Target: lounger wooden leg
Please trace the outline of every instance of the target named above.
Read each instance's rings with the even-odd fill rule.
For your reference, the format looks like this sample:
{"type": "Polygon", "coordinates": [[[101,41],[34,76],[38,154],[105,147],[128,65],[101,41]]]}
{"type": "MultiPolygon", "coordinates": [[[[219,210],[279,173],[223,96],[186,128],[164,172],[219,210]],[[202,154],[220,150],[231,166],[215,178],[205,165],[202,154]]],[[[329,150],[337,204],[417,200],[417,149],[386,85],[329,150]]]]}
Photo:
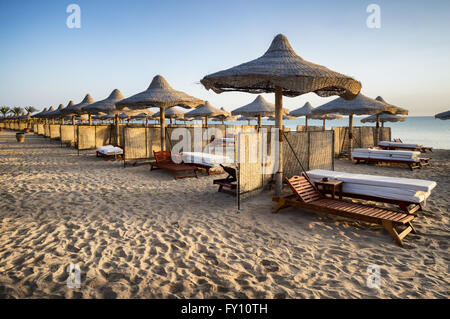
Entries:
{"type": "Polygon", "coordinates": [[[278,213],[279,210],[286,207],[286,199],[282,198],[280,198],[277,205],[272,212],[274,214],[278,213]]]}
{"type": "Polygon", "coordinates": [[[402,247],[403,247],[403,243],[401,238],[399,236],[392,223],[393,222],[387,221],[382,221],[382,225],[391,235],[396,243],[402,247]]]}
{"type": "Polygon", "coordinates": [[[417,233],[411,222],[408,222],[407,225],[408,226],[411,228],[411,232],[414,234],[418,234],[417,233]]]}

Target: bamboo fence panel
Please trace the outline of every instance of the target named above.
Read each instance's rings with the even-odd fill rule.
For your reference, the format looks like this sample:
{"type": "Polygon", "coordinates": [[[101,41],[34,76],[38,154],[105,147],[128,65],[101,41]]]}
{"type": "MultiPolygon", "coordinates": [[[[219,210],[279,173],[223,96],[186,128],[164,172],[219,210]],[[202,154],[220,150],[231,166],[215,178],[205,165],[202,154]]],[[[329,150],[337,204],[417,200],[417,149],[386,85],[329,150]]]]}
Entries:
{"type": "Polygon", "coordinates": [[[18,128],[19,130],[23,130],[27,128],[27,124],[23,122],[19,122],[19,127],[18,128]]]}

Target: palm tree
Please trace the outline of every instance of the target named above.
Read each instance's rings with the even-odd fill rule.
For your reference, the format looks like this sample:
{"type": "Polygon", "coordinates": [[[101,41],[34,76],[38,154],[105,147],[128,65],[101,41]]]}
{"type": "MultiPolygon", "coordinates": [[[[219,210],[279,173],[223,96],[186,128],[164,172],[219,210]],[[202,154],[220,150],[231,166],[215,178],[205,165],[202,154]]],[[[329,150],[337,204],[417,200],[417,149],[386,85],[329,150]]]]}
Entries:
{"type": "Polygon", "coordinates": [[[26,107],[25,108],[25,112],[26,110],[29,115],[30,115],[38,110],[32,106],[28,106],[26,107]]]}
{"type": "Polygon", "coordinates": [[[16,107],[12,108],[11,112],[16,116],[19,116],[23,114],[23,109],[20,107],[16,107]]]}
{"type": "Polygon", "coordinates": [[[6,113],[7,115],[11,110],[10,108],[6,106],[2,106],[0,109],[0,111],[3,115],[4,119],[6,117],[6,113]]]}

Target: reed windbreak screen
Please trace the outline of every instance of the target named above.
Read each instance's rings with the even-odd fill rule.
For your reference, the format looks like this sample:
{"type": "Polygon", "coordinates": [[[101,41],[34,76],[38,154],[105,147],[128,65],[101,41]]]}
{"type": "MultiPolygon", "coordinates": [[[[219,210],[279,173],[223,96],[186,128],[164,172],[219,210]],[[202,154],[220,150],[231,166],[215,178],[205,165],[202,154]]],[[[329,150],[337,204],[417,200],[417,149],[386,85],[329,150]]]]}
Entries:
{"type": "Polygon", "coordinates": [[[72,125],[61,125],[61,142],[71,146],[75,145],[76,141],[76,126],[72,125]]]}
{"type": "Polygon", "coordinates": [[[126,127],[124,130],[124,161],[143,159],[148,159],[152,157],[152,145],[150,137],[151,133],[150,134],[151,128],[139,127],[126,127]]]}
{"type": "MultiPolygon", "coordinates": [[[[271,135],[269,132],[264,134],[250,133],[240,133],[236,138],[236,158],[238,169],[238,173],[239,195],[247,194],[262,189],[273,181],[273,174],[278,171],[277,158],[279,144],[274,142],[279,138],[275,135],[271,135]]],[[[334,170],[334,131],[317,131],[297,132],[293,132],[285,132],[283,136],[282,150],[283,168],[283,178],[302,174],[302,165],[305,170],[320,169],[334,170]]]]}
{"type": "Polygon", "coordinates": [[[40,135],[44,135],[45,133],[44,124],[37,124],[37,133],[40,135]]]}
{"type": "Polygon", "coordinates": [[[111,144],[113,144],[113,139],[112,141],[111,137],[113,133],[113,126],[103,125],[97,125],[99,126],[95,126],[95,146],[97,147],[106,145],[111,144]]]}
{"type": "Polygon", "coordinates": [[[77,146],[78,150],[82,150],[95,149],[96,147],[95,126],[78,126],[77,133],[78,131],[77,142],[77,146]]]}
{"type": "MultiPolygon", "coordinates": [[[[376,127],[368,126],[364,126],[360,127],[353,127],[353,148],[367,148],[371,147],[376,146],[376,127]]],[[[335,133],[335,154],[337,155],[346,152],[348,148],[349,144],[349,139],[348,135],[349,129],[348,127],[337,127],[332,129],[335,133]]],[[[379,127],[379,141],[391,141],[391,127],[379,127]]]]}
{"type": "Polygon", "coordinates": [[[50,137],[50,125],[48,124],[44,124],[44,136],[46,137],[50,137]]]}
{"type": "Polygon", "coordinates": [[[55,139],[61,138],[60,137],[60,125],[52,124],[50,126],[50,138],[55,139]]]}

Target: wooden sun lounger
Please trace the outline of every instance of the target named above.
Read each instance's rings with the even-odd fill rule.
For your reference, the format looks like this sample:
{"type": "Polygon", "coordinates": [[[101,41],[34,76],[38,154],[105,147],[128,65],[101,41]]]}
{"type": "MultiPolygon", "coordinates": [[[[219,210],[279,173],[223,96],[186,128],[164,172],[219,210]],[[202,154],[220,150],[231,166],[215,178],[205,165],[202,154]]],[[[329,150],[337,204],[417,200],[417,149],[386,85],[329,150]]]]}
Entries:
{"type": "Polygon", "coordinates": [[[364,163],[368,163],[366,164],[373,163],[371,164],[388,163],[396,163],[405,164],[409,167],[411,171],[415,169],[419,169],[426,166],[429,166],[430,164],[429,162],[431,158],[417,158],[417,160],[413,161],[408,161],[396,159],[379,159],[375,158],[357,157],[353,157],[355,164],[364,163]]]}
{"type": "MultiPolygon", "coordinates": [[[[359,194],[342,192],[342,197],[366,200],[376,202],[382,203],[386,203],[396,205],[403,211],[408,214],[414,214],[415,212],[423,210],[423,207],[421,203],[412,202],[400,200],[383,198],[379,197],[359,194]]],[[[324,194],[331,194],[331,192],[328,188],[324,190],[319,190],[324,194]]]]}
{"type": "Polygon", "coordinates": [[[349,218],[382,225],[391,235],[396,243],[403,247],[403,239],[411,232],[415,233],[415,230],[411,223],[415,216],[391,210],[343,201],[324,197],[310,181],[304,173],[302,176],[295,176],[286,180],[294,194],[286,197],[273,197],[273,201],[279,202],[272,213],[277,213],[280,209],[291,206],[295,206],[310,210],[349,218]],[[398,226],[407,226],[404,230],[399,233],[397,229],[398,226]]]}
{"type": "Polygon", "coordinates": [[[235,169],[230,167],[224,166],[220,164],[224,170],[224,171],[228,173],[227,177],[223,179],[214,179],[213,184],[219,185],[218,193],[219,192],[223,192],[231,195],[236,196],[237,192],[237,184],[235,183],[237,180],[236,175],[236,171],[235,169]]]}
{"type": "MultiPolygon", "coordinates": [[[[416,147],[405,147],[387,146],[381,146],[379,145],[380,148],[388,150],[404,150],[419,151],[423,153],[432,152],[432,147],[426,147],[422,146],[416,147]]],[[[403,143],[401,139],[397,138],[396,138],[392,141],[399,143],[403,143]]]]}
{"type": "Polygon", "coordinates": [[[171,151],[154,151],[155,162],[150,162],[151,170],[157,169],[161,169],[169,171],[173,175],[174,179],[184,178],[189,177],[194,177],[198,178],[197,173],[198,168],[194,166],[185,164],[178,164],[173,162],[171,158],[171,151]]]}
{"type": "MultiPolygon", "coordinates": [[[[104,158],[109,161],[113,161],[121,159],[123,159],[123,153],[121,154],[112,154],[110,155],[102,153],[98,151],[96,151],[96,156],[104,158]]],[[[121,146],[116,146],[122,149],[123,151],[123,147],[121,146]]]]}

